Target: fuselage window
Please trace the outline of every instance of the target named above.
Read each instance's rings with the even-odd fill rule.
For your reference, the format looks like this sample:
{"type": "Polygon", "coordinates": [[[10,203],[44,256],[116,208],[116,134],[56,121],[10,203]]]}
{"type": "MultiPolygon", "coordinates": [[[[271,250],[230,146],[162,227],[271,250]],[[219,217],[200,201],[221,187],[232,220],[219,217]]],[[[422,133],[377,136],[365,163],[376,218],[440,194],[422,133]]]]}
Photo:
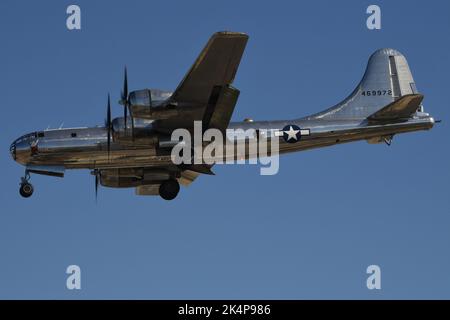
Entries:
{"type": "Polygon", "coordinates": [[[73,138],[77,137],[77,134],[75,133],[71,133],[71,137],[73,138]]]}

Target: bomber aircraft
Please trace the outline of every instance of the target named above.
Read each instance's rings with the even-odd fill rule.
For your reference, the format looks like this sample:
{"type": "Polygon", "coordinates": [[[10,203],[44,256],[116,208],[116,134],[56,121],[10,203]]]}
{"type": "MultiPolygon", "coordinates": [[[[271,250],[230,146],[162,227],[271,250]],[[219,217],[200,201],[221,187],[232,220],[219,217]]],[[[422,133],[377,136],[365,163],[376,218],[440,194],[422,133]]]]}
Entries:
{"type": "MultiPolygon", "coordinates": [[[[126,68],[120,102],[123,106],[123,116],[112,119],[109,95],[105,125],[94,127],[50,129],[28,133],[15,140],[10,147],[10,153],[14,160],[25,166],[25,173],[20,182],[20,194],[24,197],[31,197],[34,187],[29,183],[31,173],[62,177],[66,169],[90,169],[95,178],[95,194],[99,185],[118,188],[136,188],[137,195],[160,195],[163,199],[172,200],[179,194],[180,184],[189,185],[201,174],[212,174],[211,165],[190,163],[174,164],[170,152],[179,141],[173,141],[170,134],[179,127],[193,132],[194,121],[202,121],[203,129],[214,128],[224,132],[229,129],[244,129],[267,130],[272,139],[279,139],[279,154],[362,140],[372,143],[383,143],[390,144],[395,134],[431,129],[436,121],[422,108],[423,95],[418,92],[406,59],[399,51],[387,48],[380,49],[371,55],[362,79],[352,93],[341,102],[321,112],[293,120],[257,121],[229,122],[240,92],[232,84],[248,39],[247,34],[234,32],[216,32],[210,39],[178,87],[172,92],[155,89],[146,89],[129,92],[126,68]]],[[[249,144],[249,138],[235,142],[249,144]]],[[[246,152],[246,157],[253,156],[246,152]]]]}

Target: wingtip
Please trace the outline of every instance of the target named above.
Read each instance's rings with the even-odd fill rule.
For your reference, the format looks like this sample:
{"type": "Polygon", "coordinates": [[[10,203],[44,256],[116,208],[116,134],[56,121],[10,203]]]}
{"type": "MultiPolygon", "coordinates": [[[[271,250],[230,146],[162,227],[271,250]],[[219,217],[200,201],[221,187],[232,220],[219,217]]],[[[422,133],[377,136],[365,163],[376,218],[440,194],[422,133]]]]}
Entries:
{"type": "Polygon", "coordinates": [[[242,32],[226,31],[219,31],[213,34],[215,35],[214,36],[234,37],[238,37],[247,38],[249,37],[248,34],[242,32]]]}

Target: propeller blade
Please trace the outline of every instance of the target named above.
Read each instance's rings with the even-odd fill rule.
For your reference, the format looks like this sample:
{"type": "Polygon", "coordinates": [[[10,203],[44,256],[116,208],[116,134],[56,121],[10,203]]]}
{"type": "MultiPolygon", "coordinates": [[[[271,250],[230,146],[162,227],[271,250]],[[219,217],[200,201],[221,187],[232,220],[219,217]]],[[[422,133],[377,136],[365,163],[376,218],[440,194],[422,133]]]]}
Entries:
{"type": "Polygon", "coordinates": [[[124,80],[123,89],[121,93],[121,100],[124,107],[124,129],[126,133],[127,127],[127,123],[128,103],[128,86],[127,73],[127,69],[125,65],[124,72],[124,80]]]}
{"type": "Polygon", "coordinates": [[[126,133],[127,127],[127,115],[128,117],[127,112],[127,108],[125,105],[124,110],[124,129],[126,133]]]}
{"type": "Polygon", "coordinates": [[[98,173],[99,174],[97,170],[95,172],[95,197],[97,202],[98,191],[99,181],[98,173]]]}
{"type": "Polygon", "coordinates": [[[110,151],[111,137],[111,113],[110,100],[110,96],[108,93],[108,97],[107,114],[107,142],[108,160],[109,158],[110,151]]]}
{"type": "Polygon", "coordinates": [[[131,117],[131,131],[132,141],[134,141],[134,119],[135,118],[131,117]]]}
{"type": "Polygon", "coordinates": [[[124,100],[128,100],[128,86],[127,73],[127,69],[125,65],[124,74],[124,85],[123,90],[124,100]]]}
{"type": "Polygon", "coordinates": [[[125,65],[124,72],[124,77],[123,88],[121,92],[121,103],[125,106],[128,99],[128,84],[127,73],[127,69],[125,65]]]}

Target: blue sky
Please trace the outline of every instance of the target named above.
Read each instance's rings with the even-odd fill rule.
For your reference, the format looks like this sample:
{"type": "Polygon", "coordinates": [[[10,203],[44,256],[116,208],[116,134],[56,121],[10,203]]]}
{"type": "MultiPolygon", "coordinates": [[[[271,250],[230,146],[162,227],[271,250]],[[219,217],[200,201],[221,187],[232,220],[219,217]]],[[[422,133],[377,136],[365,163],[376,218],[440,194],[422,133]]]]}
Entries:
{"type": "MultiPolygon", "coordinates": [[[[240,299],[294,299],[317,298],[333,299],[450,298],[450,230],[448,98],[450,3],[442,1],[344,1],[258,1],[233,1],[0,1],[2,133],[0,137],[0,165],[2,169],[0,225],[0,298],[37,298],[240,299]],[[425,95],[425,109],[443,122],[430,131],[396,136],[391,147],[362,142],[282,156],[278,175],[261,177],[257,166],[215,166],[216,176],[203,176],[188,188],[183,188],[176,200],[168,203],[157,197],[136,197],[133,191],[101,188],[97,204],[94,195],[94,180],[88,171],[69,171],[64,179],[32,175],[35,192],[32,198],[24,200],[18,194],[19,179],[24,170],[8,155],[9,144],[21,134],[39,129],[102,124],[105,117],[107,92],[118,101],[124,64],[128,65],[130,89],[153,88],[174,89],[212,33],[221,30],[242,31],[251,36],[234,84],[242,91],[233,118],[236,122],[250,116],[256,120],[294,118],[320,111],[344,98],[360,81],[370,54],[380,47],[394,47],[406,55],[419,90],[425,95]],[[66,7],[75,2],[82,9],[82,31],[66,30],[66,7]],[[370,32],[366,27],[366,7],[371,4],[381,5],[383,29],[370,32]],[[73,264],[81,266],[82,291],[66,290],[66,266],[73,264]],[[382,289],[369,291],[366,286],[366,268],[373,263],[382,267],[382,289]]],[[[114,103],[114,115],[119,116],[123,110],[114,103]]]]}

